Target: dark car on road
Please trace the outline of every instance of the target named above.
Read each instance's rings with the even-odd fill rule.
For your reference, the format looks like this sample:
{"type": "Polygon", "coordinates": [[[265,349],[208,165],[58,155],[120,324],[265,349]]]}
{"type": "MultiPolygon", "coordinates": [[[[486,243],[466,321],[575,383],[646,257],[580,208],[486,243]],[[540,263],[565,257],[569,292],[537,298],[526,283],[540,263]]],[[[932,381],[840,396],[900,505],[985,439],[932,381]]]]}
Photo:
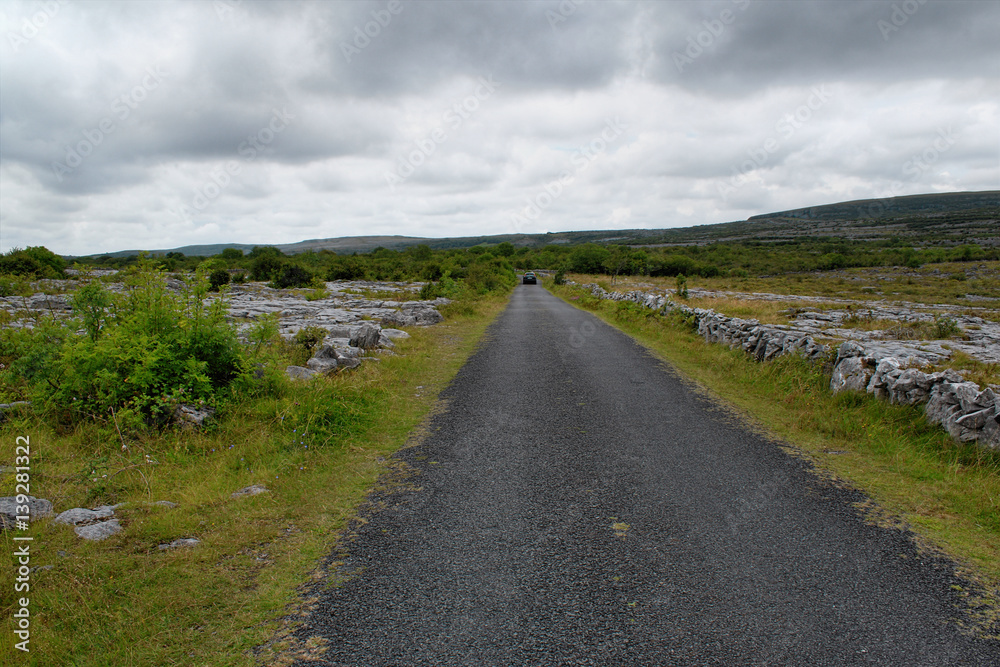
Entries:
{"type": "Polygon", "coordinates": [[[536,276],[534,272],[526,272],[523,277],[522,282],[524,284],[537,284],[537,280],[536,276]]]}

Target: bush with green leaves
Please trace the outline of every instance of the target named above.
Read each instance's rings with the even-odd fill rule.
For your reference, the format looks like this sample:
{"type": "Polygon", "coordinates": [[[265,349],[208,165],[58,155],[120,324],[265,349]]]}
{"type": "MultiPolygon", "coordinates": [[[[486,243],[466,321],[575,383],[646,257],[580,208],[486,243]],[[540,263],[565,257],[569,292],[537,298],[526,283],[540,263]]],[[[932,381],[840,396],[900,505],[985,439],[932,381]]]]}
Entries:
{"type": "Polygon", "coordinates": [[[442,297],[453,299],[461,298],[466,290],[465,285],[454,280],[447,272],[438,282],[429,282],[422,286],[419,295],[420,299],[425,300],[431,300],[442,297]]]}
{"type": "Polygon", "coordinates": [[[503,258],[485,256],[470,264],[465,279],[465,283],[474,294],[483,295],[492,292],[496,292],[512,288],[517,282],[517,276],[510,262],[503,258]]]}
{"type": "Polygon", "coordinates": [[[31,341],[22,341],[10,371],[24,373],[30,386],[29,393],[35,405],[61,423],[114,420],[121,430],[133,433],[168,424],[178,403],[216,405],[251,382],[250,360],[233,327],[226,321],[225,303],[220,299],[205,305],[208,284],[203,279],[187,290],[174,292],[166,285],[165,276],[145,260],[127,277],[125,293],[110,293],[96,280],[85,285],[72,296],[75,319],[64,324],[52,322],[30,334],[31,341]]]}
{"type": "Polygon", "coordinates": [[[15,248],[0,256],[0,274],[6,274],[36,278],[64,278],[66,265],[64,259],[42,246],[24,248],[15,248]]]}
{"type": "Polygon", "coordinates": [[[220,268],[212,271],[209,275],[210,291],[217,292],[225,285],[229,284],[231,280],[230,273],[225,269],[220,268]]]}
{"type": "Polygon", "coordinates": [[[306,269],[300,266],[292,264],[285,264],[275,276],[271,283],[271,287],[279,289],[284,289],[300,287],[308,287],[312,285],[314,276],[306,269]]]}
{"type": "Polygon", "coordinates": [[[943,316],[936,318],[933,329],[933,337],[938,340],[951,338],[951,337],[960,335],[964,332],[958,325],[955,319],[943,316]]]}

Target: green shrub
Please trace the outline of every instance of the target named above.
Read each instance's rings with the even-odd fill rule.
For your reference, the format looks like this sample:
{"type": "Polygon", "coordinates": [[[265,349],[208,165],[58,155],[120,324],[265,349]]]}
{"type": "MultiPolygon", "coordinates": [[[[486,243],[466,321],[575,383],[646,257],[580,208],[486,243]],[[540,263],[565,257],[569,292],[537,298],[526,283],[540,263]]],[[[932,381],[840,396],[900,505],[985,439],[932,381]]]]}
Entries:
{"type": "Polygon", "coordinates": [[[21,275],[5,274],[7,275],[0,275],[0,297],[19,296],[29,296],[32,292],[30,282],[25,276],[21,275]]]}
{"type": "Polygon", "coordinates": [[[442,297],[453,299],[461,298],[465,289],[463,284],[458,282],[453,279],[447,273],[437,282],[429,282],[422,286],[419,295],[421,300],[431,300],[442,297]]]}
{"type": "Polygon", "coordinates": [[[946,339],[963,333],[961,329],[953,318],[945,317],[940,317],[935,320],[933,332],[934,339],[946,339]]]}
{"type": "Polygon", "coordinates": [[[511,265],[503,258],[489,257],[475,262],[469,266],[465,282],[472,292],[480,295],[511,288],[517,283],[517,277],[511,265]]]}
{"type": "Polygon", "coordinates": [[[245,374],[246,358],[234,328],[225,320],[225,304],[220,298],[207,307],[203,303],[209,286],[203,280],[186,293],[175,293],[167,287],[163,276],[145,259],[127,279],[127,290],[121,294],[109,294],[97,281],[86,284],[73,297],[76,319],[64,325],[53,322],[35,333],[30,344],[23,344],[12,367],[15,372],[32,371],[27,375],[34,403],[49,415],[62,423],[113,419],[123,431],[136,432],[168,423],[178,403],[201,403],[213,405],[228,396],[233,382],[245,374]],[[72,333],[80,327],[87,333],[82,336],[72,333]]]}
{"type": "Polygon", "coordinates": [[[271,286],[278,289],[285,289],[299,287],[308,287],[312,285],[313,280],[313,276],[307,269],[296,265],[288,264],[283,266],[279,272],[272,281],[271,286]]]}
{"type": "Polygon", "coordinates": [[[328,269],[326,275],[326,279],[331,281],[340,280],[357,280],[365,278],[365,269],[360,260],[354,257],[348,257],[344,258],[338,258],[328,269]]]}
{"type": "Polygon", "coordinates": [[[565,276],[566,272],[564,268],[559,268],[555,274],[553,280],[555,285],[561,285],[565,284],[565,276]]]}
{"type": "Polygon", "coordinates": [[[676,278],[676,293],[679,298],[687,300],[689,295],[686,276],[680,273],[676,278]]]}
{"type": "Polygon", "coordinates": [[[278,275],[284,264],[284,255],[279,249],[268,246],[255,246],[250,253],[249,256],[252,260],[250,272],[251,279],[255,281],[271,281],[278,275]]]}
{"type": "Polygon", "coordinates": [[[218,292],[222,286],[229,284],[231,280],[231,277],[227,269],[218,268],[212,271],[209,276],[210,287],[210,291],[218,292]]]}
{"type": "Polygon", "coordinates": [[[24,249],[14,248],[0,257],[0,274],[9,274],[34,278],[64,278],[66,265],[65,260],[41,245],[24,249]]]}

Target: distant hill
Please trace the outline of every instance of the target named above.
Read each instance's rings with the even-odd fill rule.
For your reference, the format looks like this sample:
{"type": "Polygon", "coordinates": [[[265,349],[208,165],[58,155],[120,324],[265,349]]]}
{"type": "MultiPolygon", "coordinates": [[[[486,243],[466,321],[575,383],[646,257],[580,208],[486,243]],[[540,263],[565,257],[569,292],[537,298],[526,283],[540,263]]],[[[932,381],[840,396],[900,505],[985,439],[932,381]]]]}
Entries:
{"type": "Polygon", "coordinates": [[[903,196],[879,199],[865,199],[810,207],[753,216],[748,219],[749,222],[787,218],[803,220],[839,221],[858,220],[889,220],[908,217],[929,217],[961,211],[988,209],[1000,209],[1000,191],[943,193],[903,196]]]}
{"type": "MultiPolygon", "coordinates": [[[[511,243],[517,246],[540,246],[549,244],[616,243],[631,245],[692,245],[718,242],[753,241],[774,243],[806,236],[873,240],[897,237],[914,246],[974,244],[1000,247],[1000,191],[944,193],[849,201],[752,216],[748,220],[670,229],[601,230],[539,234],[514,234],[470,237],[433,238],[401,236],[368,236],[315,239],[275,246],[287,254],[324,250],[345,254],[369,252],[379,247],[397,250],[424,243],[434,249],[465,248],[483,244],[511,243]]],[[[149,252],[160,255],[175,251],[190,256],[212,256],[227,248],[236,248],[248,253],[256,244],[193,245],[149,252]]],[[[138,254],[138,249],[109,253],[116,257],[138,254]]]]}

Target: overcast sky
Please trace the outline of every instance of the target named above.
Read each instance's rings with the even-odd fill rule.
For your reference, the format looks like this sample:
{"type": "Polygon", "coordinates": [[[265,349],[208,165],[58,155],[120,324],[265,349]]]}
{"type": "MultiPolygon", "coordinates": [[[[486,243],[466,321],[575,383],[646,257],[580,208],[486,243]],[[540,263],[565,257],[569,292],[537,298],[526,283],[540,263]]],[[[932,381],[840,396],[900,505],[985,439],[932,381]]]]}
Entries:
{"type": "Polygon", "coordinates": [[[894,2],[725,0],[714,2],[397,2],[262,2],[219,0],[150,2],[0,1],[0,250],[39,244],[66,255],[223,242],[286,243],[313,238],[385,234],[434,237],[597,229],[677,227],[738,220],[763,212],[860,198],[1000,188],[1000,3],[908,0],[894,2]]]}

